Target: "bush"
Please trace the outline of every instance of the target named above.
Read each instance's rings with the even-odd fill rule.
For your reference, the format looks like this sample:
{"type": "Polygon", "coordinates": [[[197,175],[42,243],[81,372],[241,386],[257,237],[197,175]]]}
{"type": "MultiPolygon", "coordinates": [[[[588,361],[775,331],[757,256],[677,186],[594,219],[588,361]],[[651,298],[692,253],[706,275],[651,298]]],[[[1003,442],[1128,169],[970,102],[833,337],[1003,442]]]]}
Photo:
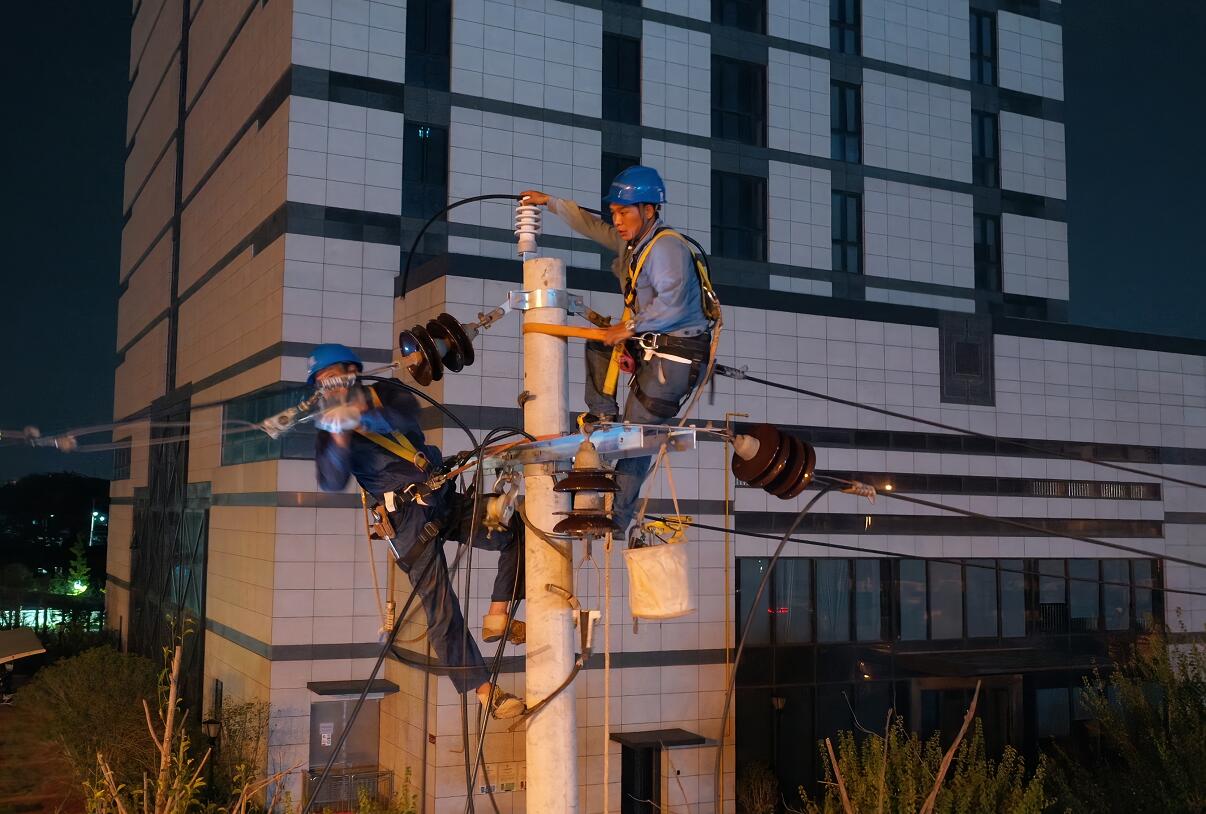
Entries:
{"type": "MultiPolygon", "coordinates": [[[[885,764],[884,737],[867,737],[859,745],[851,732],[840,732],[836,760],[853,809],[859,812],[879,811],[881,776],[883,787],[883,813],[888,814],[917,814],[934,786],[944,754],[938,732],[923,743],[916,733],[907,732],[900,718],[895,718],[887,730],[887,759],[885,764]]],[[[1016,750],[1007,746],[999,763],[990,759],[986,755],[981,721],[977,717],[970,736],[959,745],[933,807],[934,814],[979,814],[984,811],[999,814],[1036,814],[1047,810],[1052,803],[1044,793],[1046,766],[1041,759],[1034,777],[1027,781],[1023,759],[1016,750]]],[[[826,767],[825,791],[820,800],[813,800],[803,788],[798,791],[807,814],[841,814],[843,807],[826,747],[821,745],[822,761],[826,767]]]]}
{"type": "Polygon", "coordinates": [[[736,791],[737,814],[775,814],[779,800],[778,779],[772,770],[763,763],[753,762],[738,771],[736,791]]]}
{"type": "Polygon", "coordinates": [[[41,669],[18,694],[18,701],[46,735],[60,743],[68,760],[82,782],[94,779],[97,772],[97,751],[105,754],[118,778],[124,782],[141,782],[142,773],[155,765],[156,752],[146,735],[146,723],[142,703],[156,701],[159,671],[154,663],[142,657],[124,654],[108,646],[94,648],[41,669]]]}
{"type": "MultiPolygon", "coordinates": [[[[214,757],[213,774],[214,789],[211,793],[217,800],[230,796],[242,787],[247,777],[257,777],[265,769],[267,761],[267,738],[271,709],[270,702],[258,700],[238,701],[234,699],[224,699],[220,710],[211,710],[210,716],[221,722],[221,737],[214,757]]],[[[204,744],[203,738],[197,742],[204,744]]]]}

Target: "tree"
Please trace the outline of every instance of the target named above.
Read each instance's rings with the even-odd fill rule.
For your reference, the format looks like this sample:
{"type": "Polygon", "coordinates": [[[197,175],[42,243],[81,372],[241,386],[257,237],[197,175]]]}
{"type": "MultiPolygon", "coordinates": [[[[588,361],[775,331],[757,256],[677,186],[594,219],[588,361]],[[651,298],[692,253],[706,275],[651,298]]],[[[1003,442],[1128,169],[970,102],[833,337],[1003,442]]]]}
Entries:
{"type": "Polygon", "coordinates": [[[1136,814],[1172,812],[1206,812],[1206,646],[1196,643],[1171,646],[1163,634],[1156,633],[1126,647],[1113,672],[1104,678],[1099,670],[1085,683],[1079,703],[1090,720],[1088,746],[1077,751],[1055,748],[1054,786],[1061,802],[1078,811],[1136,814]]]}
{"type": "Polygon", "coordinates": [[[86,552],[86,547],[82,536],[71,548],[72,558],[66,579],[68,592],[73,595],[79,595],[85,593],[89,590],[91,581],[91,571],[86,552]]]}

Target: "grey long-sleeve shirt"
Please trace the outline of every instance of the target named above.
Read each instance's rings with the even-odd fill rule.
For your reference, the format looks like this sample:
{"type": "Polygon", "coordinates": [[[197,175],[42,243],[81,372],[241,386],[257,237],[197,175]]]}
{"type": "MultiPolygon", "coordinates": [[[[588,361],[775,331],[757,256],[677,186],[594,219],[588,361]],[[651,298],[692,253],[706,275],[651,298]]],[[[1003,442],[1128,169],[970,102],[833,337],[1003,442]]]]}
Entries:
{"type": "MultiPolygon", "coordinates": [[[[709,323],[703,312],[699,279],[690,250],[683,240],[669,238],[660,240],[652,247],[636,284],[634,310],[635,332],[690,333],[706,331],[709,323]]],[[[547,209],[558,215],[576,232],[617,254],[611,269],[623,288],[627,282],[628,272],[643,248],[663,224],[658,220],[642,240],[633,245],[626,243],[612,225],[584,211],[573,201],[550,197],[547,209]]]]}

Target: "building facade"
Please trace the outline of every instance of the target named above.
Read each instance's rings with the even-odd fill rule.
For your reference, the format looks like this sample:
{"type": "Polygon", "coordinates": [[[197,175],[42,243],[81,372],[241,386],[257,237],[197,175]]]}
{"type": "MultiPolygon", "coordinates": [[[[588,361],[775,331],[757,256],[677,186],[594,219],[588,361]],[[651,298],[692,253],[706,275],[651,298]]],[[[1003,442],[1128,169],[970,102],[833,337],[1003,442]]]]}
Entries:
{"type": "MultiPolygon", "coordinates": [[[[712,761],[723,730],[727,811],[738,772],[756,760],[773,766],[786,793],[818,775],[815,740],[840,729],[879,728],[890,706],[920,730],[949,729],[981,678],[988,739],[1025,749],[1077,732],[1079,679],[1116,644],[1164,621],[1196,630],[1206,621],[1204,600],[1172,590],[1206,590],[1206,574],[1160,557],[1203,558],[1195,489],[1083,461],[1087,457],[1199,482],[1206,474],[1206,343],[1067,325],[1069,292],[1060,4],[1049,0],[300,0],[138,0],[133,18],[115,416],[126,422],[110,516],[107,616],[132,648],[150,653],[187,626],[188,686],[198,709],[252,696],[272,703],[271,761],[303,795],[310,768],[324,764],[380,647],[386,597],[403,600],[410,586],[365,538],[359,494],[321,494],[314,480],[311,437],[301,431],[273,441],[249,426],[296,400],[313,343],[345,342],[373,365],[392,360],[397,331],[444,311],[469,322],[520,286],[509,201],[460,205],[425,234],[402,281],[419,227],[443,206],[467,197],[536,188],[595,207],[613,174],[635,162],[657,167],[669,186],[664,218],[706,246],[727,318],[719,360],[770,380],[976,431],[972,437],[744,381],[718,378],[696,408],[701,420],[773,423],[815,444],[820,468],[984,516],[973,517],[902,502],[830,494],[814,507],[758,604],[751,591],[802,499],[784,502],[726,478],[726,448],[713,442],[672,459],[678,504],[703,525],[690,534],[697,613],[670,622],[631,624],[620,555],[614,554],[610,676],[592,661],[577,682],[582,811],[631,810],[647,799],[675,810],[712,811],[712,761]],[[729,722],[720,718],[739,623],[756,613],[729,722]],[[998,522],[999,517],[1042,526],[1049,534],[998,522]]],[[[408,779],[429,813],[464,810],[465,770],[459,699],[426,654],[420,623],[408,623],[335,772],[381,788],[408,779]]],[[[523,363],[517,318],[509,316],[479,338],[477,364],[428,388],[477,432],[518,422],[523,363]]],[[[567,262],[571,287],[603,314],[621,309],[609,257],[546,214],[541,248],[567,262]]],[[[489,778],[500,811],[524,811],[524,735],[496,725],[484,739],[489,778]]],[[[493,555],[478,554],[462,588],[470,621],[484,610],[493,555]]],[[[599,551],[576,570],[583,605],[600,607],[605,563],[599,551]]],[[[571,409],[581,409],[581,343],[571,342],[571,409]]],[[[450,452],[467,442],[432,413],[429,433],[450,452]]],[[[648,484],[654,511],[673,511],[669,483],[661,475],[648,484]]],[[[522,693],[522,660],[505,662],[501,683],[522,693]]]]}

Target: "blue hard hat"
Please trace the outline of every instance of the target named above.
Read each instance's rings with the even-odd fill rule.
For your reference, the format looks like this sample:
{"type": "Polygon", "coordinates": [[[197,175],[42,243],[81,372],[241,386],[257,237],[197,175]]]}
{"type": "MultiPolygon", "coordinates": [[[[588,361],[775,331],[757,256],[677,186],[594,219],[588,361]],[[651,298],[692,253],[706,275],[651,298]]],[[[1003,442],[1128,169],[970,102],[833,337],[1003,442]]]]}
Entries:
{"type": "Polygon", "coordinates": [[[309,367],[307,385],[314,386],[316,374],[326,368],[336,364],[350,364],[355,365],[358,371],[363,369],[363,364],[356,352],[344,345],[336,343],[328,343],[315,346],[309,359],[309,367]]]}
{"type": "Polygon", "coordinates": [[[666,203],[665,186],[658,172],[650,167],[636,165],[627,168],[619,173],[612,182],[609,193],[604,199],[607,204],[634,205],[643,203],[656,204],[666,203]]]}

